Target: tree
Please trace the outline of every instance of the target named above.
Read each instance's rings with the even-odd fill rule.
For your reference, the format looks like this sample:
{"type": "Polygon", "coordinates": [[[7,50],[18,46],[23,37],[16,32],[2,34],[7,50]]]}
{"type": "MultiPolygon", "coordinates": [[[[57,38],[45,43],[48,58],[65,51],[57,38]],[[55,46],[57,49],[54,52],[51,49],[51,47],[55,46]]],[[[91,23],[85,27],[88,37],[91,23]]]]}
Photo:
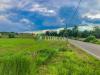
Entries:
{"type": "Polygon", "coordinates": [[[8,34],[9,38],[15,38],[16,33],[12,32],[8,34]]]}
{"type": "Polygon", "coordinates": [[[46,31],[45,34],[45,35],[50,36],[50,31],[46,31]]]}
{"type": "Polygon", "coordinates": [[[95,36],[97,37],[95,38],[100,38],[100,28],[98,26],[94,28],[94,33],[93,31],[94,35],[95,36]]]}
{"type": "Polygon", "coordinates": [[[67,34],[67,30],[65,29],[63,30],[61,30],[58,35],[63,37],[64,35],[66,38],[67,34]]]}
{"type": "Polygon", "coordinates": [[[82,38],[86,38],[91,35],[92,35],[91,31],[88,31],[86,30],[82,32],[81,35],[82,38]]]}
{"type": "Polygon", "coordinates": [[[58,36],[57,31],[52,31],[50,32],[51,36],[58,36]]]}
{"type": "Polygon", "coordinates": [[[78,31],[78,26],[76,26],[72,29],[73,37],[78,37],[79,29],[78,31]]]}

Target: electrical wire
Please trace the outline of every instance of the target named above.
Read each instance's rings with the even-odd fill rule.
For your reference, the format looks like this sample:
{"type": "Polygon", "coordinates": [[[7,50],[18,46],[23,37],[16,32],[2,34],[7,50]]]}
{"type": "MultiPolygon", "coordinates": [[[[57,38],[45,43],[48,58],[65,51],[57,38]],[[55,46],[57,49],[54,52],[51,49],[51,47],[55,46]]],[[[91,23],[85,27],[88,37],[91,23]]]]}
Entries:
{"type": "Polygon", "coordinates": [[[66,25],[66,29],[67,27],[75,17],[77,14],[79,10],[81,2],[83,1],[81,0],[79,0],[78,5],[75,10],[75,11],[69,21],[66,25]]]}

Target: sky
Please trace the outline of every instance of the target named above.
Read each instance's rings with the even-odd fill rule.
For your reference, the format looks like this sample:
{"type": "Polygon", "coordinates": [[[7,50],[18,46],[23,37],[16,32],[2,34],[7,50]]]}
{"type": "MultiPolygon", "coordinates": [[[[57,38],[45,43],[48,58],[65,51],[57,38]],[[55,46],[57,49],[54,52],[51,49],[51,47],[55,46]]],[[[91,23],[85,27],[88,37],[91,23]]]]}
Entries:
{"type": "Polygon", "coordinates": [[[82,0],[81,5],[80,3],[79,9],[76,14],[71,20],[71,18],[75,11],[78,5],[79,1],[80,0],[0,0],[0,31],[10,32],[9,31],[15,32],[32,31],[46,29],[51,29],[63,27],[65,26],[65,23],[71,26],[87,23],[100,24],[100,0],[82,0]]]}

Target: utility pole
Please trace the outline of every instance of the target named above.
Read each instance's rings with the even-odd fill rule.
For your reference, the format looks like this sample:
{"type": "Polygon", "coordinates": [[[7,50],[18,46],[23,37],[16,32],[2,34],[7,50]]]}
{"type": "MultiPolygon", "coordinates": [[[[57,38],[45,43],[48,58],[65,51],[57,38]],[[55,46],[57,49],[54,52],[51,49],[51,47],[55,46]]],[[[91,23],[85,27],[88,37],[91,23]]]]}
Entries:
{"type": "Polygon", "coordinates": [[[66,25],[65,31],[66,29],[67,31],[67,43],[68,41],[68,26],[75,17],[77,14],[79,10],[81,2],[83,1],[81,0],[79,0],[78,5],[75,10],[72,16],[69,20],[69,21],[66,25]]]}
{"type": "Polygon", "coordinates": [[[67,43],[68,41],[68,24],[66,22],[66,28],[65,29],[66,33],[67,43]]]}

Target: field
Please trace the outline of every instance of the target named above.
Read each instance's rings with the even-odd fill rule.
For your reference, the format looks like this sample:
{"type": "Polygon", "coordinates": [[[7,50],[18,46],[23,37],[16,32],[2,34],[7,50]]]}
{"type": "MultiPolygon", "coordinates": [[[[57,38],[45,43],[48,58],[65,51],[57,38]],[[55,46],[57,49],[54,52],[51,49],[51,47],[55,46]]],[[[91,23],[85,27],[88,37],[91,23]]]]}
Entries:
{"type": "Polygon", "coordinates": [[[24,39],[18,38],[10,39],[4,38],[6,39],[0,39],[0,75],[100,75],[100,61],[89,55],[81,50],[77,48],[72,45],[68,44],[68,42],[60,41],[50,41],[42,40],[24,39]]]}

